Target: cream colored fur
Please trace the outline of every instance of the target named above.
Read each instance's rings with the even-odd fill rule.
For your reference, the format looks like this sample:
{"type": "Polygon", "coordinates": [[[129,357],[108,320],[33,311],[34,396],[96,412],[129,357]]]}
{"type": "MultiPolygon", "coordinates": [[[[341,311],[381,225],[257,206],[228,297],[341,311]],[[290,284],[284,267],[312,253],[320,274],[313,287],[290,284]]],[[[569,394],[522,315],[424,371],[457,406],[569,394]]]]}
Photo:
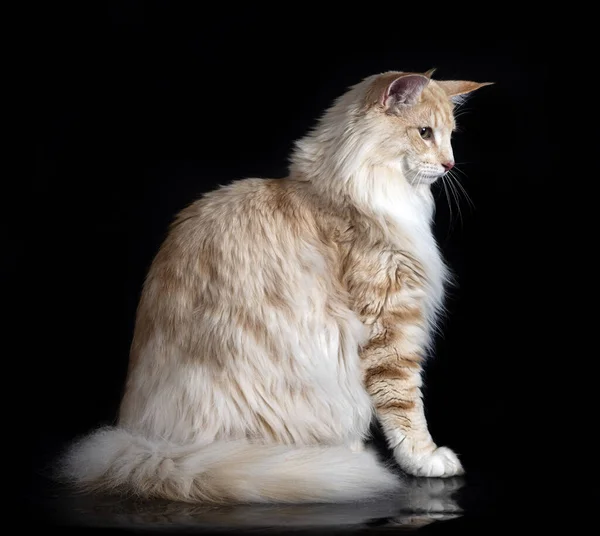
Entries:
{"type": "Polygon", "coordinates": [[[430,345],[448,274],[430,229],[434,206],[430,185],[445,172],[440,163],[451,161],[452,96],[467,93],[483,85],[467,82],[437,82],[422,74],[396,83],[405,73],[386,73],[368,78],[352,88],[333,105],[313,131],[296,143],[288,179],[245,179],[213,191],[179,213],[148,274],[138,310],[128,377],[117,426],[96,431],[73,445],[62,461],[62,475],[82,489],[121,492],[186,501],[229,502],[312,502],[357,500],[399,487],[399,480],[362,446],[374,416],[379,418],[400,466],[414,475],[449,476],[463,472],[460,462],[450,449],[436,447],[428,433],[420,395],[421,369],[417,362],[430,345]],[[422,140],[417,131],[424,120],[433,127],[431,141],[422,140]],[[383,333],[390,343],[378,344],[383,333]]]}

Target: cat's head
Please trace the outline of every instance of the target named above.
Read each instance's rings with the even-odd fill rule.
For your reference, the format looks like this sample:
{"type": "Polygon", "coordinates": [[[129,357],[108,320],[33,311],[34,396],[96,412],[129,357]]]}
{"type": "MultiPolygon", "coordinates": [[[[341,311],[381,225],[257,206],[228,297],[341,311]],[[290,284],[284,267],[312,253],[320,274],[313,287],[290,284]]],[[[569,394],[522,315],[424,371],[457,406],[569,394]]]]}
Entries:
{"type": "Polygon", "coordinates": [[[440,81],[431,79],[432,71],[425,73],[386,72],[368,79],[364,94],[363,106],[357,120],[364,123],[363,127],[373,149],[372,154],[378,163],[400,170],[411,185],[430,185],[450,170],[455,164],[451,140],[455,125],[454,108],[474,91],[491,83],[456,80],[440,81]]]}
{"type": "Polygon", "coordinates": [[[454,164],[451,135],[455,127],[454,113],[457,104],[474,91],[490,83],[455,80],[440,81],[431,79],[432,71],[421,73],[391,71],[366,78],[341,95],[323,115],[314,129],[296,142],[291,158],[290,175],[300,180],[311,181],[320,192],[332,199],[339,199],[347,195],[370,205],[376,204],[386,197],[397,198],[402,185],[398,178],[404,177],[407,185],[427,187],[447,172],[454,164]]]}

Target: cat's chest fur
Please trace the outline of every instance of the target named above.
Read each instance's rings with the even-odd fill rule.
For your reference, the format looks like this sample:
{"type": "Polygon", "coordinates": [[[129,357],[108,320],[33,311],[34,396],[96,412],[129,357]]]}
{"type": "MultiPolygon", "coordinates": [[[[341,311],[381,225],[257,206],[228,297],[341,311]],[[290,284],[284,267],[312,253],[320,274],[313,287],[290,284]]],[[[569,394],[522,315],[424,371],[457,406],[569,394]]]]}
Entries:
{"type": "Polygon", "coordinates": [[[400,202],[395,211],[388,216],[391,223],[390,237],[392,238],[392,245],[412,255],[418,262],[424,271],[425,279],[425,304],[431,311],[434,316],[443,302],[445,285],[447,281],[449,273],[437,244],[432,230],[431,219],[433,211],[433,200],[428,198],[418,198],[400,202]]]}
{"type": "Polygon", "coordinates": [[[408,196],[406,192],[384,191],[369,200],[369,212],[363,211],[361,215],[355,215],[352,227],[353,231],[350,246],[351,256],[362,258],[365,268],[373,274],[388,274],[389,287],[385,290],[391,298],[392,293],[401,294],[415,291],[403,285],[394,285],[394,275],[409,272],[417,273],[420,284],[418,290],[428,324],[433,325],[443,304],[445,288],[449,273],[436,242],[431,225],[434,206],[432,197],[428,189],[408,196]]]}

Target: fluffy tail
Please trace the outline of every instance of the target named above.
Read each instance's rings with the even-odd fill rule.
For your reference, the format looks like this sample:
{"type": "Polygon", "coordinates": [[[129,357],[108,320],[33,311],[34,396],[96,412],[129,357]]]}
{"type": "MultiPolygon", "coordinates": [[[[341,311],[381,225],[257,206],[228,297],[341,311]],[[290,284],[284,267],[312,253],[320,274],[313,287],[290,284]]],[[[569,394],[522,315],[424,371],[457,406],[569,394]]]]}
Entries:
{"type": "Polygon", "coordinates": [[[354,453],[345,447],[298,447],[257,445],[239,441],[214,443],[202,445],[175,446],[169,443],[149,440],[120,428],[103,428],[84,438],[71,447],[60,463],[60,476],[84,491],[112,492],[117,491],[148,498],[154,497],[177,501],[219,503],[260,502],[342,502],[364,499],[399,488],[400,480],[379,463],[374,454],[368,451],[354,453]]]}

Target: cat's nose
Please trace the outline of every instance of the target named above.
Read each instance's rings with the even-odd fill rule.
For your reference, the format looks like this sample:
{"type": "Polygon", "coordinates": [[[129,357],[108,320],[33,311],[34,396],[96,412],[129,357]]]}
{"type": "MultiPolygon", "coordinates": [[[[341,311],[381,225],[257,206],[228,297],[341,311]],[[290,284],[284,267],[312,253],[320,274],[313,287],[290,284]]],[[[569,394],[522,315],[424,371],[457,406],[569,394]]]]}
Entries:
{"type": "Polygon", "coordinates": [[[454,161],[448,161],[446,162],[441,164],[445,170],[445,171],[449,171],[454,167],[455,163],[454,161]]]}

